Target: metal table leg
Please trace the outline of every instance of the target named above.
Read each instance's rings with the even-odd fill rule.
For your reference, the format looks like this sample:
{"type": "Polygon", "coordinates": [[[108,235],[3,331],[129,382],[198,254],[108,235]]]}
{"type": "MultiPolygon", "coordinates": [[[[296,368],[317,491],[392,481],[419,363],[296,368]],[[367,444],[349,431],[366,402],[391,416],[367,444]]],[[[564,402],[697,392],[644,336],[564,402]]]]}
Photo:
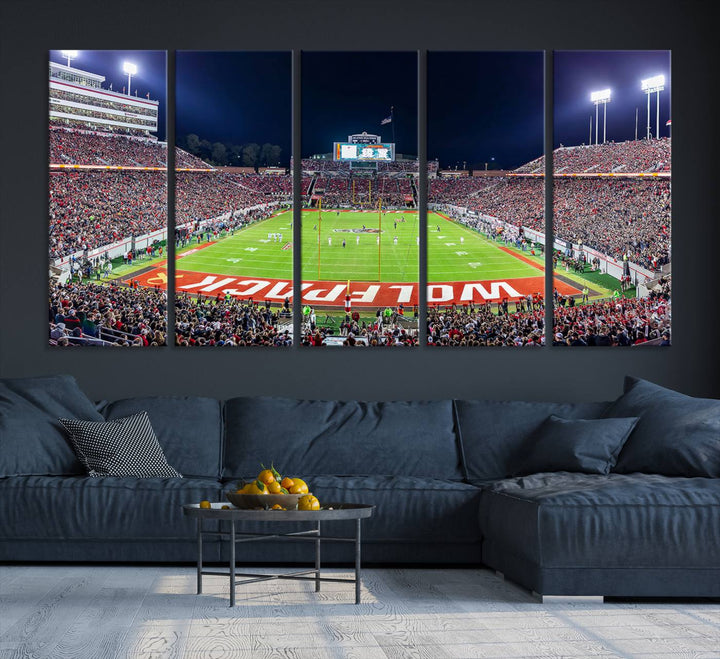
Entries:
{"type": "Polygon", "coordinates": [[[202,594],[202,572],[203,560],[202,549],[203,545],[202,532],[202,518],[198,516],[197,523],[197,550],[198,554],[197,563],[197,594],[202,594]]]}
{"type": "Polygon", "coordinates": [[[360,605],[361,597],[361,520],[359,517],[356,521],[355,557],[355,603],[360,605]]]}
{"type": "Polygon", "coordinates": [[[230,522],[230,564],[229,568],[230,578],[230,608],[235,606],[235,547],[236,543],[235,534],[235,521],[231,519],[230,522]]]}
{"type": "Polygon", "coordinates": [[[321,558],[320,559],[321,551],[321,542],[320,538],[321,528],[321,524],[319,520],[317,523],[317,538],[315,542],[315,572],[316,576],[315,581],[315,591],[319,593],[321,584],[320,580],[321,558]]]}

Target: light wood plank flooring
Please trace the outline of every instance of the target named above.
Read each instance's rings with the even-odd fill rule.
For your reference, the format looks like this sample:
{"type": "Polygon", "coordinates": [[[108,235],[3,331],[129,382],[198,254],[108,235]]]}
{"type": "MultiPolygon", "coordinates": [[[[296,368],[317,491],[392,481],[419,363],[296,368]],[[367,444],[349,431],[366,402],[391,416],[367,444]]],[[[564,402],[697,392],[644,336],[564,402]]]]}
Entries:
{"type": "MultiPolygon", "coordinates": [[[[0,566],[0,658],[97,659],[135,658],[144,659],[328,658],[367,659],[505,657],[620,657],[717,659],[720,655],[720,601],[623,601],[555,600],[542,604],[527,591],[487,570],[364,569],[363,604],[354,606],[354,587],[349,584],[324,583],[319,594],[309,582],[274,581],[238,586],[236,608],[228,608],[228,584],[226,578],[205,576],[203,595],[195,595],[195,570],[189,567],[0,566]]],[[[331,568],[324,572],[350,578],[352,572],[331,568]]]]}

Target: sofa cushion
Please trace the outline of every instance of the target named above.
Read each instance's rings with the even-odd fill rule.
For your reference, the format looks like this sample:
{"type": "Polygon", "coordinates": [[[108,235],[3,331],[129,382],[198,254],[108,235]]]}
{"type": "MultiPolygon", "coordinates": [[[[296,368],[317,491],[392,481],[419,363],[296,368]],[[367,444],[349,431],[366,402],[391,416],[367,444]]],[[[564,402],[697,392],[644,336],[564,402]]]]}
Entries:
{"type": "Polygon", "coordinates": [[[130,416],[142,411],[146,411],[159,442],[169,463],[186,477],[220,478],[221,474],[222,416],[222,406],[219,400],[204,397],[154,396],[130,398],[109,403],[103,409],[104,417],[109,420],[130,416]]]}
{"type": "Polygon", "coordinates": [[[122,540],[157,538],[195,538],[196,524],[182,514],[182,505],[203,500],[220,501],[220,485],[216,480],[186,479],[145,479],[106,477],[93,478],[85,476],[67,477],[51,477],[30,476],[0,480],[0,509],[3,522],[0,526],[0,540],[50,540],[48,559],[52,556],[52,543],[68,540],[95,540],[109,543],[115,539],[122,540]]]}
{"type": "Polygon", "coordinates": [[[625,381],[625,393],[607,409],[605,416],[640,416],[637,426],[620,453],[614,471],[621,473],[641,472],[675,476],[720,478],[720,400],[696,398],[673,391],[644,380],[628,377],[625,381]]]}
{"type": "Polygon", "coordinates": [[[146,412],[141,412],[135,415],[109,421],[96,422],[66,419],[59,419],[67,431],[77,456],[91,477],[110,476],[122,476],[148,478],[174,478],[183,476],[169,465],[154,433],[146,412]]]}
{"type": "Polygon", "coordinates": [[[524,449],[531,434],[552,414],[567,419],[591,419],[600,417],[609,403],[567,403],[467,400],[455,400],[458,422],[458,432],[465,464],[466,478],[472,482],[483,482],[506,478],[518,472],[524,457],[524,449]]]}
{"type": "Polygon", "coordinates": [[[65,375],[44,377],[0,380],[0,477],[20,475],[64,475],[83,474],[84,470],[67,441],[66,434],[59,421],[59,417],[87,420],[102,420],[102,416],[96,411],[94,405],[80,389],[73,377],[65,375]]]}
{"type": "Polygon", "coordinates": [[[633,474],[586,475],[562,473],[542,474],[500,481],[482,490],[479,509],[480,528],[484,537],[490,538],[495,546],[534,565],[559,568],[710,567],[717,564],[716,552],[709,549],[720,546],[720,479],[674,478],[657,475],[633,474]]]}
{"type": "Polygon", "coordinates": [[[225,457],[225,477],[244,478],[256,476],[262,463],[269,467],[272,461],[281,473],[301,477],[319,475],[399,475],[445,479],[461,479],[462,475],[453,424],[451,401],[375,402],[359,402],[321,401],[261,397],[232,399],[226,402],[227,431],[225,457]]]}
{"type": "Polygon", "coordinates": [[[564,419],[551,414],[529,438],[523,460],[516,475],[524,475],[537,473],[562,471],[588,473],[607,474],[616,463],[617,457],[638,420],[638,417],[598,419],[564,419]]]}

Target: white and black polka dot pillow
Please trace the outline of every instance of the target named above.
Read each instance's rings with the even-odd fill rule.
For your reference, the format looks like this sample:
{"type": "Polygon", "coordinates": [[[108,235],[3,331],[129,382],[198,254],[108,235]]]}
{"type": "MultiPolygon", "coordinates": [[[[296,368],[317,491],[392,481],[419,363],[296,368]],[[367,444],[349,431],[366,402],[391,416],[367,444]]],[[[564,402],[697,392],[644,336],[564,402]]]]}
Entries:
{"type": "Polygon", "coordinates": [[[99,422],[68,419],[58,419],[69,434],[72,445],[78,458],[87,470],[90,476],[129,476],[145,478],[158,477],[183,477],[169,465],[150,423],[146,411],[131,416],[103,422],[99,422]]]}

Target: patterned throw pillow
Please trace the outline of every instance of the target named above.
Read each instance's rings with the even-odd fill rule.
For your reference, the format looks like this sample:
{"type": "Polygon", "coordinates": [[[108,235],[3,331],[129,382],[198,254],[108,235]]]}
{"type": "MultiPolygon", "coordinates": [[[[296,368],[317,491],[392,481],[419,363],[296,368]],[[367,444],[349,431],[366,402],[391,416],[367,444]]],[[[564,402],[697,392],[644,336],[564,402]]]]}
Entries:
{"type": "Polygon", "coordinates": [[[70,440],[79,460],[85,467],[90,476],[129,476],[145,478],[158,477],[183,477],[169,465],[150,423],[146,411],[134,415],[105,422],[98,422],[68,419],[59,420],[69,434],[70,440]]]}

